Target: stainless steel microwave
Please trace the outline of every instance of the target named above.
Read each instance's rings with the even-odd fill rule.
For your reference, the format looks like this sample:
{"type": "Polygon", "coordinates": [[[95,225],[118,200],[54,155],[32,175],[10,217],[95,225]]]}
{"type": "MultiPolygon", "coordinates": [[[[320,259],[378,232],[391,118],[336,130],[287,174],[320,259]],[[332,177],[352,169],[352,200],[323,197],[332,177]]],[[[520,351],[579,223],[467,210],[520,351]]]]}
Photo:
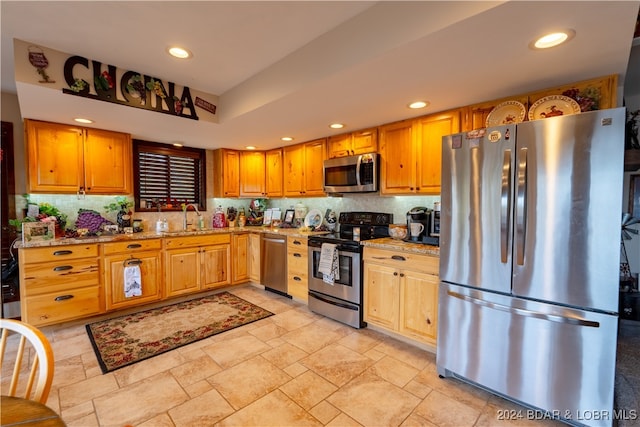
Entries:
{"type": "Polygon", "coordinates": [[[330,159],[324,161],[323,175],[324,191],[327,193],[349,193],[372,192],[378,191],[379,175],[379,155],[376,153],[366,153],[366,154],[330,159]]]}

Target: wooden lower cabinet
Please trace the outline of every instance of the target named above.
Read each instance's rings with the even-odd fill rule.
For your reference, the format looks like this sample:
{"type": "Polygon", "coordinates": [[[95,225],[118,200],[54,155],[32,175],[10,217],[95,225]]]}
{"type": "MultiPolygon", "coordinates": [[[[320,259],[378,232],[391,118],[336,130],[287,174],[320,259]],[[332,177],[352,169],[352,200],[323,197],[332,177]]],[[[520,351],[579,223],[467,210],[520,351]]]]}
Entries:
{"type": "Polygon", "coordinates": [[[100,283],[98,249],[98,244],[89,244],[19,249],[19,260],[21,304],[21,317],[23,321],[34,326],[43,326],[86,317],[104,312],[104,296],[100,283]]]}
{"type": "Polygon", "coordinates": [[[261,272],[260,268],[261,262],[261,235],[257,233],[250,233],[249,236],[249,254],[248,258],[249,280],[253,283],[257,283],[257,284],[261,282],[261,272]]]}
{"type": "Polygon", "coordinates": [[[306,303],[308,302],[308,250],[306,237],[288,237],[287,242],[287,278],[288,294],[306,303]]]}
{"type": "Polygon", "coordinates": [[[161,282],[162,276],[161,249],[162,243],[160,239],[153,239],[127,242],[107,243],[103,245],[103,280],[106,296],[106,309],[111,310],[133,306],[160,300],[163,296],[161,282]],[[141,275],[141,295],[128,297],[125,293],[124,271],[126,266],[139,266],[141,275]]]}
{"type": "Polygon", "coordinates": [[[229,285],[231,281],[230,250],[230,234],[222,234],[218,235],[178,237],[165,240],[165,297],[177,296],[213,288],[229,285]]]}
{"type": "Polygon", "coordinates": [[[247,282],[249,279],[249,268],[248,259],[249,253],[250,233],[245,233],[243,234],[233,234],[231,247],[232,251],[232,277],[231,284],[237,284],[247,282]]]}
{"type": "Polygon", "coordinates": [[[392,251],[366,247],[364,251],[364,321],[389,330],[414,340],[433,345],[436,343],[437,329],[438,265],[438,258],[426,255],[392,251]]]}

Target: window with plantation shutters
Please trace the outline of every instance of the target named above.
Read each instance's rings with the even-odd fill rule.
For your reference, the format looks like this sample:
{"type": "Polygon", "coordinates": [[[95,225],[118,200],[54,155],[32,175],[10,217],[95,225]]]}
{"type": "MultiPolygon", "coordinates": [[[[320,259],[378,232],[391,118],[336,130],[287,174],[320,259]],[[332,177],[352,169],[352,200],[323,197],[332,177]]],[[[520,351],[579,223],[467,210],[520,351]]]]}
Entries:
{"type": "Polygon", "coordinates": [[[205,150],[183,147],[174,147],[168,145],[139,140],[133,140],[136,211],[148,211],[157,210],[159,204],[163,210],[181,210],[181,203],[196,203],[200,209],[206,210],[205,181],[205,150]]]}

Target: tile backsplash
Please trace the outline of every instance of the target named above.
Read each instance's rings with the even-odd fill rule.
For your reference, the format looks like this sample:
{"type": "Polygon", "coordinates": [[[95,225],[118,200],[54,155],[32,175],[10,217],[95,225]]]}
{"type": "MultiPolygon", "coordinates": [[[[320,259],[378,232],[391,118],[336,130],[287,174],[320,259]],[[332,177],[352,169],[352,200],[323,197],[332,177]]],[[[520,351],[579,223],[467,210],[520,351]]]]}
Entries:
{"type": "MultiPolygon", "coordinates": [[[[284,216],[284,211],[300,203],[306,206],[308,210],[317,209],[324,213],[327,209],[331,209],[337,213],[348,211],[366,211],[392,213],[395,223],[403,223],[407,211],[416,206],[425,206],[433,209],[434,202],[440,201],[440,196],[384,196],[368,194],[360,194],[346,195],[342,197],[330,197],[267,199],[267,208],[279,208],[284,216]]],[[[74,195],[30,194],[31,202],[38,203],[46,202],[53,205],[68,216],[68,226],[73,227],[77,218],[78,208],[89,209],[97,211],[104,217],[114,222],[116,221],[116,212],[107,213],[104,206],[115,201],[115,196],[85,196],[80,198],[74,195]]],[[[179,230],[182,226],[184,216],[182,212],[175,212],[153,212],[135,213],[134,218],[142,219],[142,225],[145,230],[154,230],[156,221],[161,218],[166,218],[169,223],[170,230],[179,230]]],[[[207,210],[204,214],[206,226],[210,228],[215,207],[220,206],[226,211],[228,207],[244,208],[247,213],[251,199],[241,199],[209,198],[207,202],[207,210]]],[[[25,199],[21,196],[16,196],[16,205],[19,209],[19,215],[22,215],[21,207],[25,207],[25,199]]],[[[189,210],[188,215],[189,222],[194,222],[195,213],[189,210]]]]}

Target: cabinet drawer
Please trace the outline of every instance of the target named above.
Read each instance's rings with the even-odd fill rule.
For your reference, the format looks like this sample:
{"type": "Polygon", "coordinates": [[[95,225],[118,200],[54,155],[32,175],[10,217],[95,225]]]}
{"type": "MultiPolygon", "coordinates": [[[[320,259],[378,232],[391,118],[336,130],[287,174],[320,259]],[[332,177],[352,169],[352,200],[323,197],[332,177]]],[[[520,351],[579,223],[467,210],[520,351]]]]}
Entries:
{"type": "Polygon", "coordinates": [[[307,251],[307,240],[309,240],[305,237],[288,237],[287,241],[287,245],[289,249],[301,251],[307,251]]]}
{"type": "Polygon", "coordinates": [[[51,293],[25,298],[23,308],[27,308],[23,314],[26,318],[27,322],[33,325],[41,325],[59,323],[64,321],[93,315],[101,312],[101,304],[100,291],[98,286],[79,288],[57,293],[51,293]]]}
{"type": "Polygon", "coordinates": [[[170,238],[164,240],[165,248],[168,249],[203,246],[219,244],[230,243],[230,234],[226,233],[222,234],[218,234],[202,236],[191,236],[170,238]]]}
{"type": "Polygon", "coordinates": [[[99,268],[97,259],[68,262],[46,263],[34,265],[26,265],[21,275],[21,289],[27,296],[42,293],[97,284],[99,281],[99,268]]]}
{"type": "Polygon", "coordinates": [[[305,272],[294,272],[290,271],[288,274],[288,282],[289,284],[294,283],[303,284],[307,287],[308,281],[308,274],[305,272]]]}
{"type": "Polygon", "coordinates": [[[301,254],[300,251],[293,251],[289,250],[287,259],[288,265],[288,270],[291,272],[304,273],[306,274],[308,270],[308,256],[305,254],[301,254]]]}
{"type": "Polygon", "coordinates": [[[408,252],[392,251],[369,247],[365,247],[364,252],[364,261],[369,261],[374,262],[388,266],[403,269],[409,269],[423,272],[435,275],[439,275],[439,258],[426,255],[416,254],[408,252]]]}
{"type": "Polygon", "coordinates": [[[160,239],[149,239],[147,240],[138,240],[122,242],[105,243],[103,246],[103,254],[108,255],[118,253],[126,253],[134,251],[143,251],[148,250],[161,249],[162,243],[160,239]]]}
{"type": "Polygon", "coordinates": [[[98,256],[98,244],[91,244],[89,245],[65,245],[49,247],[33,248],[24,248],[20,249],[20,255],[23,263],[28,264],[55,261],[68,260],[93,257],[94,258],[98,256]]]}

